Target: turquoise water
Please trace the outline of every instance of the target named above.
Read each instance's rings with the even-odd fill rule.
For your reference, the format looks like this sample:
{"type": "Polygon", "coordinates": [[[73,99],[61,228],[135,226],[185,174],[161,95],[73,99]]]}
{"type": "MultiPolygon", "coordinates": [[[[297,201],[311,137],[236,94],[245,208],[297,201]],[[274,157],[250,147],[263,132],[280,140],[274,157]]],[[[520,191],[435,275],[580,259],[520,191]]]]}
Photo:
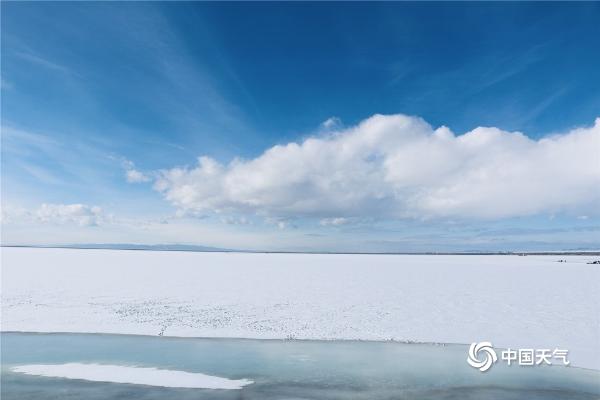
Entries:
{"type": "Polygon", "coordinates": [[[496,364],[486,374],[470,368],[466,362],[467,346],[453,345],[404,344],[389,342],[322,341],[297,341],[177,338],[87,334],[44,334],[2,333],[2,399],[181,399],[363,399],[367,400],[392,399],[476,399],[481,400],[534,399],[600,399],[600,372],[568,367],[524,367],[496,364]],[[234,379],[248,378],[256,382],[239,390],[179,389],[30,376],[9,371],[11,366],[27,364],[60,364],[68,362],[144,366],[196,372],[234,379]]]}

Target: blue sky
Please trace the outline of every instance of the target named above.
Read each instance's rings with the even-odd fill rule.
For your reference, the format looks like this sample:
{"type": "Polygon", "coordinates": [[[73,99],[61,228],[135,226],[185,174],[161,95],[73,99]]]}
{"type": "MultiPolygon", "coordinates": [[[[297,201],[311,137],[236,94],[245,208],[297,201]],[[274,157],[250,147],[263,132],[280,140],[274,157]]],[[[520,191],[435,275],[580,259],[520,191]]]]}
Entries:
{"type": "Polygon", "coordinates": [[[288,250],[387,251],[600,248],[600,228],[594,187],[600,174],[597,119],[600,115],[600,6],[595,3],[374,3],[257,3],[2,3],[2,187],[3,243],[191,243],[233,248],[288,250]],[[442,125],[452,132],[447,145],[438,143],[442,125]],[[478,127],[493,127],[501,133],[474,130],[478,127]]]}

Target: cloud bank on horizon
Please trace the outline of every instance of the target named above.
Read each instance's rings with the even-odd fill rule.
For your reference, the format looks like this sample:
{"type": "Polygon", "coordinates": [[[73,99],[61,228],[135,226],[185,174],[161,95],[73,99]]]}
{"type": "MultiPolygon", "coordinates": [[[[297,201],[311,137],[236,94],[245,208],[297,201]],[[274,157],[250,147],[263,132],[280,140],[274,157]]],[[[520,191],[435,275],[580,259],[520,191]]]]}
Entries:
{"type": "Polygon", "coordinates": [[[319,218],[323,225],[340,225],[354,218],[416,219],[451,218],[498,219],[543,214],[567,213],[582,216],[597,212],[600,199],[600,117],[591,127],[577,128],[565,133],[534,140],[518,132],[507,132],[497,128],[480,127],[461,135],[456,135],[446,127],[433,128],[421,118],[398,114],[394,115],[375,115],[352,127],[310,137],[303,141],[274,146],[252,160],[236,158],[225,165],[208,156],[199,157],[197,166],[177,167],[159,172],[153,187],[180,211],[194,213],[249,213],[267,217],[292,218],[319,218]]]}
{"type": "Polygon", "coordinates": [[[197,165],[145,170],[123,156],[107,158],[119,171],[119,180],[142,198],[154,198],[172,212],[141,215],[114,212],[114,204],[45,201],[38,205],[3,202],[1,216],[3,244],[183,243],[217,247],[256,250],[370,252],[408,251],[428,251],[589,250],[598,248],[600,189],[600,117],[591,125],[536,139],[519,132],[511,132],[493,127],[480,127],[458,135],[445,126],[435,128],[419,117],[400,114],[386,115],[376,114],[351,127],[344,127],[338,119],[335,124],[322,124],[316,132],[303,140],[272,146],[253,158],[235,157],[226,163],[208,155],[199,156],[197,165]]]}

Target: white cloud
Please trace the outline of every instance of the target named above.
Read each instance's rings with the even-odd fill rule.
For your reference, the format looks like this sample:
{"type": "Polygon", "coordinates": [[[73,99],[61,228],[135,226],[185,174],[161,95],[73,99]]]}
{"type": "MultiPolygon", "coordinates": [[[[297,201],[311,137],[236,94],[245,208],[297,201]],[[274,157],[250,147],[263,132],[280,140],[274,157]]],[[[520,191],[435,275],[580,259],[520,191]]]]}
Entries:
{"type": "Polygon", "coordinates": [[[600,200],[600,117],[592,127],[574,129],[564,134],[533,140],[522,134],[481,127],[457,136],[445,127],[434,129],[420,118],[401,115],[376,115],[353,127],[332,133],[325,137],[311,137],[300,143],[274,146],[258,157],[250,160],[236,159],[225,165],[209,157],[200,157],[197,166],[165,170],[158,175],[154,187],[170,202],[181,210],[200,212],[219,212],[252,213],[280,218],[311,217],[321,219],[361,217],[400,218],[425,218],[448,217],[492,219],[559,212],[577,212],[581,215],[596,210],[600,200]]]}
{"type": "Polygon", "coordinates": [[[321,127],[324,129],[329,130],[337,128],[339,128],[342,126],[342,122],[340,118],[336,117],[330,117],[321,124],[321,127]]]}
{"type": "Polygon", "coordinates": [[[35,215],[40,222],[65,224],[66,223],[74,223],[80,226],[95,226],[101,224],[106,218],[100,207],[80,204],[42,204],[38,209],[35,215]]]}
{"type": "Polygon", "coordinates": [[[320,225],[325,226],[337,226],[345,224],[349,222],[347,218],[339,217],[335,218],[325,218],[320,220],[320,225]]]}
{"type": "Polygon", "coordinates": [[[27,209],[23,207],[15,206],[8,204],[2,204],[0,210],[0,223],[7,224],[27,218],[27,219],[31,218],[31,213],[27,209]]]}
{"type": "Polygon", "coordinates": [[[125,177],[127,182],[132,183],[140,183],[147,182],[151,181],[151,177],[148,175],[136,169],[135,168],[135,164],[131,161],[126,159],[122,159],[121,163],[123,168],[125,169],[125,177]]]}
{"type": "Polygon", "coordinates": [[[38,180],[46,184],[50,184],[54,185],[63,184],[64,182],[47,169],[28,163],[24,162],[20,164],[21,168],[34,177],[38,180]]]}
{"type": "Polygon", "coordinates": [[[268,217],[263,221],[268,225],[272,225],[277,227],[278,229],[283,230],[289,228],[296,228],[296,226],[289,221],[284,218],[276,217],[268,217]]]}
{"type": "Polygon", "coordinates": [[[250,225],[252,222],[247,218],[243,216],[239,217],[231,216],[225,216],[220,219],[222,223],[228,224],[231,225],[250,225]]]}
{"type": "Polygon", "coordinates": [[[147,182],[151,180],[151,178],[145,174],[139,171],[134,169],[131,169],[126,171],[126,178],[127,182],[132,183],[136,183],[147,182]]]}

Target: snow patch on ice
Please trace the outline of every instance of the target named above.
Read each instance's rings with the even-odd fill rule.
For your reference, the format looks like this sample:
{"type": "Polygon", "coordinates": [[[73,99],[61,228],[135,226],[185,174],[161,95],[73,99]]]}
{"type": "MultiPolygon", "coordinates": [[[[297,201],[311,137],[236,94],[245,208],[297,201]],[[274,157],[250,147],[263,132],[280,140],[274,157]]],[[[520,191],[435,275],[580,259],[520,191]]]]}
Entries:
{"type": "Polygon", "coordinates": [[[35,364],[18,366],[11,368],[12,371],[29,375],[59,378],[88,380],[88,381],[132,384],[176,388],[215,389],[240,389],[254,382],[247,379],[233,380],[225,378],[190,372],[143,367],[95,364],[71,363],[65,364],[35,364]]]}

